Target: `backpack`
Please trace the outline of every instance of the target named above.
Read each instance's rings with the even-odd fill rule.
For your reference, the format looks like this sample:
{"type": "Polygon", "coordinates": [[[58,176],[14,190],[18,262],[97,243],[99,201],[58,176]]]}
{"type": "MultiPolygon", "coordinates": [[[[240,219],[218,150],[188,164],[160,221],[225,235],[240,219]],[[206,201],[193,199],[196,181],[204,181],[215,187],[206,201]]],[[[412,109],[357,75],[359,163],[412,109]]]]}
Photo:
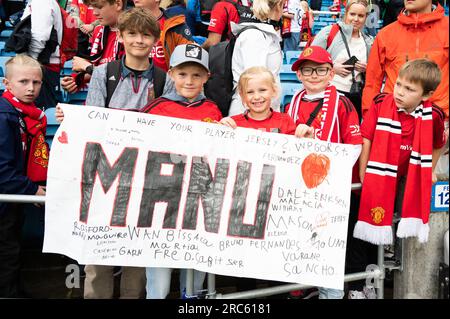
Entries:
{"type": "MultiPolygon", "coordinates": [[[[106,85],[107,93],[105,101],[105,107],[109,107],[110,102],[113,94],[118,84],[121,77],[121,70],[120,68],[121,64],[121,60],[115,60],[107,63],[106,74],[106,85]]],[[[154,86],[155,98],[160,97],[163,93],[166,77],[166,73],[161,69],[153,65],[154,70],[153,74],[154,82],[154,86]]]]}
{"type": "Polygon", "coordinates": [[[232,57],[236,41],[240,34],[249,29],[259,29],[253,25],[249,25],[240,30],[239,32],[228,41],[223,41],[210,47],[209,52],[209,61],[210,77],[206,83],[204,88],[205,96],[215,102],[218,106],[224,117],[228,115],[229,110],[233,94],[234,94],[233,85],[232,62],[232,57]]]}
{"type": "MultiPolygon", "coordinates": [[[[61,44],[59,44],[57,30],[53,27],[48,41],[47,41],[44,49],[42,50],[37,59],[41,64],[48,64],[52,53],[54,52],[59,45],[60,51],[61,66],[63,66],[66,61],[72,59],[77,51],[77,45],[78,29],[76,20],[72,17],[60,6],[60,9],[62,21],[63,31],[61,44]]],[[[18,23],[15,27],[10,37],[5,44],[5,51],[8,52],[24,53],[28,52],[29,44],[30,46],[32,36],[31,33],[31,14],[30,14],[18,23]]]]}

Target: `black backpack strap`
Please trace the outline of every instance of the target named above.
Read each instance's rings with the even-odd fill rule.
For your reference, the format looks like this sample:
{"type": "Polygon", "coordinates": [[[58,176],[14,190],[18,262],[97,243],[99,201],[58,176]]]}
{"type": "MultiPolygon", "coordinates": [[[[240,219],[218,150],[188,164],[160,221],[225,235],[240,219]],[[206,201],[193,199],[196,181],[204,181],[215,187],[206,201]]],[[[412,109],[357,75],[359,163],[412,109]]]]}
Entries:
{"type": "Polygon", "coordinates": [[[155,98],[162,96],[165,84],[166,78],[166,72],[160,68],[155,66],[154,65],[153,74],[153,81],[155,96],[155,98]]]}
{"type": "Polygon", "coordinates": [[[119,82],[121,75],[121,60],[117,60],[110,62],[107,64],[106,71],[106,85],[107,93],[105,103],[105,107],[109,107],[110,101],[113,94],[119,82]]]}
{"type": "Polygon", "coordinates": [[[314,110],[312,111],[308,120],[305,124],[309,127],[317,116],[319,112],[323,105],[323,99],[321,99],[318,103],[314,110]]]}

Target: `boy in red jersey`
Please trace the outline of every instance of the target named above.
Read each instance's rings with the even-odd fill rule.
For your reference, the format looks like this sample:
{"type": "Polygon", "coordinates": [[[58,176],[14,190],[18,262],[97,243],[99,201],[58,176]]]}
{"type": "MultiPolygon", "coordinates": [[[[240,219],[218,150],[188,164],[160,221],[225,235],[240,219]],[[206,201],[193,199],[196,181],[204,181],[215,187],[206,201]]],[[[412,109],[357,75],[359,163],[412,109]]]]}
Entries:
{"type": "MultiPolygon", "coordinates": [[[[208,79],[209,75],[208,61],[209,57],[207,52],[199,46],[194,44],[184,44],[176,47],[171,56],[170,61],[170,67],[168,74],[174,82],[175,92],[168,93],[153,101],[142,109],[141,111],[146,113],[172,117],[210,122],[216,122],[221,120],[222,115],[218,107],[213,101],[207,100],[202,93],[204,85],[208,79]]],[[[147,267],[146,269],[147,283],[147,299],[165,299],[170,290],[171,274],[172,269],[168,268],[147,267]]],[[[206,273],[194,270],[194,292],[201,290],[206,273]]],[[[180,293],[184,291],[185,285],[186,269],[180,269],[180,293]]]]}
{"type": "MultiPolygon", "coordinates": [[[[287,109],[287,113],[293,118],[297,125],[296,136],[315,138],[328,142],[361,145],[363,142],[360,131],[358,115],[353,105],[345,96],[340,94],[330,82],[334,75],[333,64],[330,54],[323,48],[316,46],[310,46],[304,50],[297,60],[292,66],[292,70],[297,72],[297,76],[303,84],[305,89],[296,93],[287,109]]],[[[319,287],[319,299],[343,299],[344,293],[342,290],[319,287]]],[[[353,204],[350,208],[350,215],[349,220],[351,220],[356,211],[353,204]]],[[[348,247],[352,246],[351,236],[347,235],[348,247]]],[[[349,223],[349,229],[352,229],[352,223],[349,223]]]]}
{"type": "Polygon", "coordinates": [[[175,92],[170,92],[153,101],[142,109],[142,112],[159,115],[209,122],[219,121],[222,117],[221,113],[217,106],[213,101],[209,100],[202,94],[203,86],[209,78],[208,59],[208,53],[196,44],[185,44],[176,47],[170,59],[170,68],[168,73],[174,84],[175,88],[175,92]]]}
{"type": "Polygon", "coordinates": [[[91,39],[92,46],[89,60],[83,58],[78,56],[74,56],[72,70],[78,73],[74,73],[70,76],[66,76],[62,78],[61,83],[62,88],[70,93],[74,93],[81,89],[85,84],[89,83],[95,67],[118,59],[122,57],[124,53],[123,47],[119,41],[120,35],[119,30],[117,26],[120,14],[122,13],[125,5],[123,0],[94,0],[90,3],[93,8],[94,15],[98,20],[100,24],[93,31],[93,35],[91,39]]]}

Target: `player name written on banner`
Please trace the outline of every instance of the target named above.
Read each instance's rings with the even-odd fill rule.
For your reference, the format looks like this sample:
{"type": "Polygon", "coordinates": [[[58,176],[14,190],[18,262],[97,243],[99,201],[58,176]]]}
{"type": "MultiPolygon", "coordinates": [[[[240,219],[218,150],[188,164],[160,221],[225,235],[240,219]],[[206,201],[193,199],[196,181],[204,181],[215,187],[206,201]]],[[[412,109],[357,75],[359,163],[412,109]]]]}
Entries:
{"type": "Polygon", "coordinates": [[[352,146],[329,143],[248,129],[232,129],[219,125],[87,106],[82,108],[65,105],[64,109],[65,117],[53,141],[48,178],[44,251],[65,254],[83,264],[93,264],[191,268],[219,274],[301,283],[342,289],[352,166],[358,154],[352,146]]]}

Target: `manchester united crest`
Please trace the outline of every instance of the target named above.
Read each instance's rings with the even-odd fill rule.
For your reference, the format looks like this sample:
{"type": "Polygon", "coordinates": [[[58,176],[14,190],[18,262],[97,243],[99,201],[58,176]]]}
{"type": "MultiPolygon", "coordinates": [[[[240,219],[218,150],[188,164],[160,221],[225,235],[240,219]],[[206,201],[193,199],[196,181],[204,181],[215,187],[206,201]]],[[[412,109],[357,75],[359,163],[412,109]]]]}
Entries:
{"type": "Polygon", "coordinates": [[[371,215],[372,219],[376,224],[380,224],[384,218],[385,212],[385,210],[381,207],[376,207],[371,209],[371,215]]]}

